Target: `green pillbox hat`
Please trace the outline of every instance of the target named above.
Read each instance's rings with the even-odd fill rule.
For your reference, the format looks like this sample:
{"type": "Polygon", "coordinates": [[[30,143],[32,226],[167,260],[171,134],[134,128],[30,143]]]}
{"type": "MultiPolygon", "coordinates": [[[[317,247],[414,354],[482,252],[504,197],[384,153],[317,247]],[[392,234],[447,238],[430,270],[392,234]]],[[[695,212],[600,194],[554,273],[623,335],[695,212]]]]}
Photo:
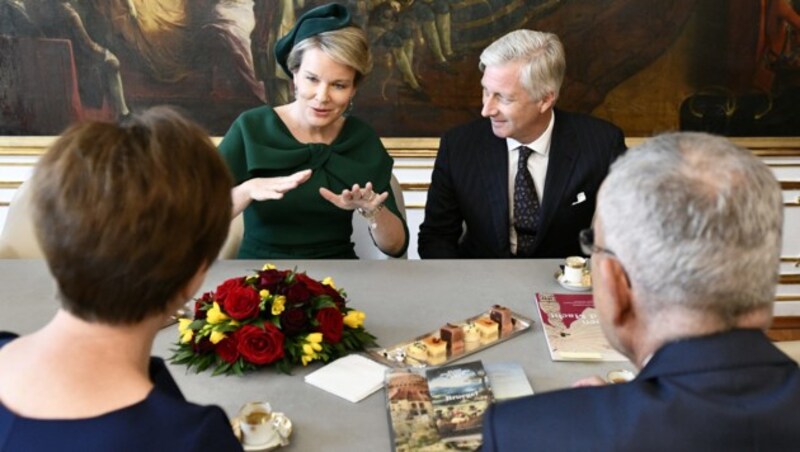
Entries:
{"type": "Polygon", "coordinates": [[[311,9],[300,17],[288,34],[279,39],[276,43],[274,49],[276,61],[291,79],[292,75],[287,63],[288,57],[293,47],[298,43],[307,38],[326,32],[343,28],[351,24],[351,16],[347,8],[339,4],[331,3],[311,9]]]}

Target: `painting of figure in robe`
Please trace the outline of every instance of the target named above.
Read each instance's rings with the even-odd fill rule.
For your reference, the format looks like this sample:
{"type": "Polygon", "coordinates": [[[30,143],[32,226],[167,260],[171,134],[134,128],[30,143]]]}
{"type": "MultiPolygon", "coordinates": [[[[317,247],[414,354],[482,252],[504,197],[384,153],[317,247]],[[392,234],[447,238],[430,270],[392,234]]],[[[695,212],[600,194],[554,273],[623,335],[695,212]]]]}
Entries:
{"type": "MultiPolygon", "coordinates": [[[[800,118],[800,18],[796,0],[447,0],[337,0],[351,10],[354,22],[367,31],[376,65],[359,87],[353,114],[368,118],[381,136],[439,136],[445,129],[478,117],[481,108],[479,54],[493,40],[514,29],[528,28],[557,33],[566,47],[567,71],[557,107],[604,117],[621,126],[628,136],[642,136],[669,129],[705,130],[730,135],[797,135],[800,118]]],[[[0,135],[54,135],[72,121],[89,118],[117,120],[131,112],[161,103],[180,107],[214,135],[222,135],[240,112],[264,104],[279,105],[292,100],[292,83],[274,62],[273,46],[301,14],[326,0],[0,0],[0,135]]]]}

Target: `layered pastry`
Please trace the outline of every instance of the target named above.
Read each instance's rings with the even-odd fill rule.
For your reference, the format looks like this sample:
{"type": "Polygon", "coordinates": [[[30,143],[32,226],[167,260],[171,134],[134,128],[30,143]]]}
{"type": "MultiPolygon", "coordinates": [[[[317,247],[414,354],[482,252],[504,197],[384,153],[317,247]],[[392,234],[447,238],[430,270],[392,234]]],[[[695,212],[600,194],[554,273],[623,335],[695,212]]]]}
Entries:
{"type": "Polygon", "coordinates": [[[427,361],[428,356],[428,352],[427,347],[423,342],[419,341],[415,341],[406,347],[406,355],[411,358],[419,362],[423,363],[427,361]]]}
{"type": "Polygon", "coordinates": [[[487,317],[481,317],[475,321],[475,325],[476,325],[480,333],[480,342],[483,344],[489,343],[495,341],[499,338],[499,327],[498,323],[491,319],[487,317]]]}
{"type": "Polygon", "coordinates": [[[438,364],[445,361],[447,358],[447,342],[435,336],[429,336],[422,341],[427,350],[427,362],[431,364],[438,364]]]}
{"type": "Polygon", "coordinates": [[[465,345],[464,342],[464,332],[460,326],[448,323],[440,329],[440,338],[447,343],[447,348],[450,352],[451,356],[457,355],[463,353],[465,345]]]}
{"type": "Polygon", "coordinates": [[[504,337],[513,332],[513,322],[511,310],[498,304],[491,307],[489,318],[499,324],[500,336],[504,337]]]}
{"type": "Polygon", "coordinates": [[[481,340],[480,332],[477,326],[474,322],[469,322],[462,327],[464,335],[464,339],[465,349],[468,351],[473,350],[480,346],[481,340]]]}

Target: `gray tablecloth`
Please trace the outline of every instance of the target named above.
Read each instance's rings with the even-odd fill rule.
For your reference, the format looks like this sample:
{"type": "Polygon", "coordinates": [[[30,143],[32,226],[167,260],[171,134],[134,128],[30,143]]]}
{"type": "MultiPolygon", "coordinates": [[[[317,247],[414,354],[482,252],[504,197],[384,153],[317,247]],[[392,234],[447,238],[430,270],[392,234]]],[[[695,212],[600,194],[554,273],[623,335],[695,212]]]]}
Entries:
{"type": "MultiPolygon", "coordinates": [[[[275,261],[279,268],[299,268],[318,280],[330,276],[348,292],[351,307],[367,312],[366,326],[385,347],[437,329],[447,321],[457,321],[480,313],[494,304],[501,304],[536,321],[529,331],[468,358],[490,362],[515,361],[522,365],[536,393],[567,387],[577,379],[594,374],[604,376],[613,368],[634,369],[630,363],[558,363],[551,361],[535,306],[535,292],[566,292],[553,279],[560,260],[411,261],[393,260],[388,261],[275,261]]],[[[303,382],[304,375],[319,368],[321,364],[312,364],[307,367],[297,367],[292,376],[265,369],[242,377],[187,373],[184,367],[170,365],[173,375],[188,399],[201,404],[218,404],[232,417],[247,401],[269,401],[276,411],[284,412],[293,422],[294,430],[288,450],[307,451],[391,451],[387,412],[383,389],[355,405],[303,382]]],[[[43,261],[0,260],[0,329],[24,334],[35,330],[48,321],[57,308],[54,285],[43,261]]],[[[244,275],[264,264],[260,261],[220,261],[213,266],[201,291],[212,290],[226,278],[244,275]]],[[[156,338],[153,354],[168,358],[177,336],[177,326],[171,326],[161,331],[156,338]]]]}

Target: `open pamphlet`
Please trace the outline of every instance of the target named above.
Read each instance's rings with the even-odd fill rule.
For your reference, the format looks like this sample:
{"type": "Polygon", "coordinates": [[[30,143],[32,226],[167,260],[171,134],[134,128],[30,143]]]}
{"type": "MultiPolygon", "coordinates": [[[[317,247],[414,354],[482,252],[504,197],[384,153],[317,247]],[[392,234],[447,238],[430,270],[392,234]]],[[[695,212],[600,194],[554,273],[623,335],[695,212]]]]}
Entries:
{"type": "Polygon", "coordinates": [[[413,368],[393,368],[386,371],[386,394],[391,435],[395,451],[479,450],[481,443],[483,414],[496,399],[495,391],[509,398],[532,394],[532,390],[524,372],[518,363],[503,363],[484,365],[479,361],[427,369],[413,368]]]}
{"type": "Polygon", "coordinates": [[[598,314],[594,306],[592,294],[570,294],[536,293],[536,301],[547,343],[552,360],[557,361],[597,361],[626,362],[629,360],[611,347],[604,335],[600,326],[598,314]]]}

